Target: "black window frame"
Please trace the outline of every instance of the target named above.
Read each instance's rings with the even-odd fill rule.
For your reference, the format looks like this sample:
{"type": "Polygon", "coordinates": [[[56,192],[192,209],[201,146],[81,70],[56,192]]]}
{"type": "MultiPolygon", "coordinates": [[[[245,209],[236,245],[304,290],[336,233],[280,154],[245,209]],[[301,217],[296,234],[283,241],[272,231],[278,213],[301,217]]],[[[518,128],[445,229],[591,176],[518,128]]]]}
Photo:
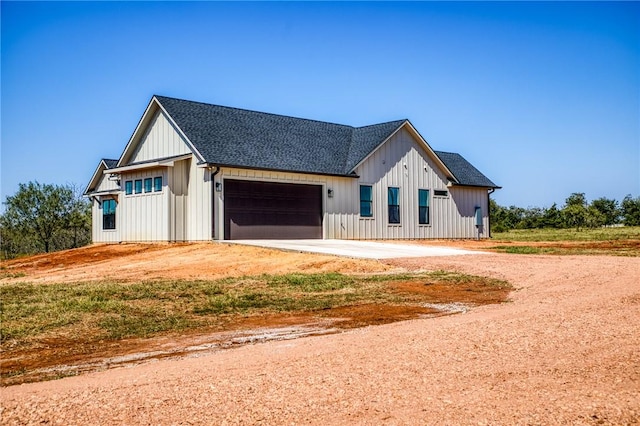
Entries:
{"type": "Polygon", "coordinates": [[[360,185],[360,217],[369,218],[373,218],[373,189],[372,185],[360,185]],[[369,191],[368,198],[363,198],[363,189],[368,188],[369,191]],[[368,208],[368,214],[363,212],[368,208]],[[362,205],[369,206],[364,209],[362,205]]]}
{"type": "Polygon", "coordinates": [[[116,217],[117,201],[114,199],[107,199],[102,201],[103,224],[102,229],[105,230],[116,230],[116,217]]]}
{"type": "Polygon", "coordinates": [[[418,189],[418,221],[419,225],[430,225],[430,214],[429,201],[430,191],[427,189],[418,189]],[[426,192],[426,197],[422,197],[420,196],[426,192]],[[425,202],[423,206],[423,204],[423,198],[425,202]]]}
{"type": "Polygon", "coordinates": [[[392,225],[397,225],[401,224],[400,199],[400,187],[388,187],[387,195],[388,213],[388,223],[392,225]],[[396,200],[394,201],[398,204],[392,204],[392,191],[395,190],[396,192],[395,196],[396,200]]]}
{"type": "Polygon", "coordinates": [[[144,179],[143,184],[144,193],[149,193],[153,191],[153,179],[149,177],[144,179]]]}
{"type": "Polygon", "coordinates": [[[143,187],[142,183],[142,179],[136,179],[134,182],[134,193],[137,194],[141,194],[142,192],[143,187]]]}
{"type": "Polygon", "coordinates": [[[434,196],[439,197],[447,197],[449,196],[449,192],[446,190],[434,190],[434,196]]]}
{"type": "Polygon", "coordinates": [[[125,195],[131,195],[133,192],[133,182],[132,180],[128,180],[126,181],[125,182],[125,195]]]}
{"type": "Polygon", "coordinates": [[[155,176],[153,182],[153,192],[162,192],[163,180],[162,176],[155,176]],[[158,184],[159,181],[159,186],[158,184]]]}

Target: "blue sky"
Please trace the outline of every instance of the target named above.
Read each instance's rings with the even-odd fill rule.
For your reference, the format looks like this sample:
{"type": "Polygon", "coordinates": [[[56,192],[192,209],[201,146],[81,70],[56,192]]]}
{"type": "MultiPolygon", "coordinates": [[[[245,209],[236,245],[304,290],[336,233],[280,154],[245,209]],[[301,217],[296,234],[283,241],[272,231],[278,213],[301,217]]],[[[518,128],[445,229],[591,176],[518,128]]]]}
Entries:
{"type": "Polygon", "coordinates": [[[91,2],[1,2],[1,198],[16,192],[19,183],[31,181],[86,186],[100,158],[118,158],[153,94],[359,126],[408,117],[434,149],[460,153],[502,188],[492,195],[500,205],[548,207],[556,201],[560,206],[571,192],[585,192],[589,200],[604,196],[620,200],[627,194],[640,195],[640,3],[511,3],[367,2],[347,3],[91,2]]]}

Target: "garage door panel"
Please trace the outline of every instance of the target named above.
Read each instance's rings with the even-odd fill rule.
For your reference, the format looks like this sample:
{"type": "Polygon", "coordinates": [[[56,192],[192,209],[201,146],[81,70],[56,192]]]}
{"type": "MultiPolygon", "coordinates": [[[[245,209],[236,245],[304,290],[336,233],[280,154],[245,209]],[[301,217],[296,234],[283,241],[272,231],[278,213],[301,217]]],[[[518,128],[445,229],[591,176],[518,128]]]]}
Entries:
{"type": "Polygon", "coordinates": [[[317,185],[290,184],[250,181],[225,180],[225,239],[281,239],[322,238],[322,187],[317,185]]]}

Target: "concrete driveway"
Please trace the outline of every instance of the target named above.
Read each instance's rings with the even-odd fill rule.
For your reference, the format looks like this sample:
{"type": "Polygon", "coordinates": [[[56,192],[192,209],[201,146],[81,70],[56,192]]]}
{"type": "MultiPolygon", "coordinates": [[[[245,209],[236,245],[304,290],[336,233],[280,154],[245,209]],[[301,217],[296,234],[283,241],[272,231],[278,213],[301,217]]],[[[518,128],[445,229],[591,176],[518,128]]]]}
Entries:
{"type": "Polygon", "coordinates": [[[311,239],[309,240],[237,240],[224,242],[295,251],[327,254],[357,258],[380,259],[411,257],[419,257],[442,256],[487,254],[483,252],[446,247],[425,246],[395,243],[386,243],[366,241],[342,240],[329,240],[311,239]]]}

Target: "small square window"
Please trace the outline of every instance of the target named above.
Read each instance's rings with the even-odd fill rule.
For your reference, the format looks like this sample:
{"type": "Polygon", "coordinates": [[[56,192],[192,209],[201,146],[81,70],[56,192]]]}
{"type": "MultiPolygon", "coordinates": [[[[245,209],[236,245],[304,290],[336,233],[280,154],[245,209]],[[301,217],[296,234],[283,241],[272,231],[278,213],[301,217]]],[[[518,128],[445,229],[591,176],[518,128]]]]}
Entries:
{"type": "Polygon", "coordinates": [[[154,180],[154,192],[158,192],[162,191],[162,178],[161,176],[159,177],[155,177],[154,180]]]}
{"type": "Polygon", "coordinates": [[[145,178],[144,181],[144,192],[147,193],[152,191],[152,178],[145,178]]]}
{"type": "Polygon", "coordinates": [[[131,195],[133,192],[133,181],[129,181],[131,180],[125,182],[125,194],[127,195],[131,195]]]}
{"type": "Polygon", "coordinates": [[[140,178],[139,180],[135,180],[135,193],[138,194],[142,193],[142,181],[140,178]]]}

